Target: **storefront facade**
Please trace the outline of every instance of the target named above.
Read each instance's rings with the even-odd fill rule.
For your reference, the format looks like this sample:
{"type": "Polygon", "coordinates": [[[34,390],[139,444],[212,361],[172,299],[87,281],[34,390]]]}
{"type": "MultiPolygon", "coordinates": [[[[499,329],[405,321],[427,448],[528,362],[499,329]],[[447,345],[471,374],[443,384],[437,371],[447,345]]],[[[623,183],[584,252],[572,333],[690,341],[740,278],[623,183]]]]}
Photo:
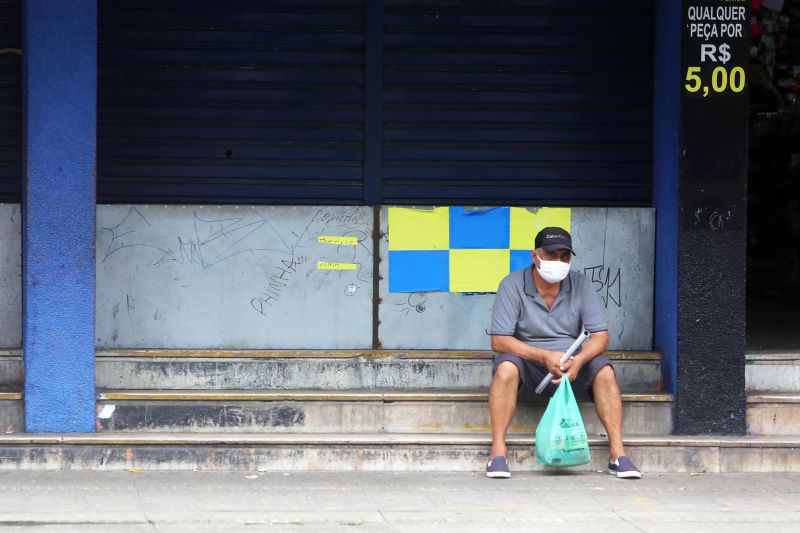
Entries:
{"type": "MultiPolygon", "coordinates": [[[[538,2],[498,6],[490,2],[322,2],[281,4],[190,2],[166,8],[155,2],[71,2],[54,9],[45,2],[5,3],[3,21],[20,40],[4,44],[7,133],[0,186],[10,214],[22,215],[17,227],[8,225],[8,243],[21,242],[20,288],[3,293],[22,321],[5,320],[3,347],[23,350],[25,432],[94,432],[97,428],[96,350],[486,350],[482,326],[493,296],[468,290],[395,293],[390,288],[391,206],[569,208],[572,223],[591,257],[578,266],[596,279],[617,329],[615,351],[660,352],[664,391],[675,395],[675,433],[743,435],[745,428],[744,312],[747,142],[747,90],[743,71],[748,55],[749,5],[686,0],[645,2],[621,10],[614,2],[538,2]],[[243,240],[255,230],[270,234],[256,245],[243,240]],[[332,243],[318,237],[355,237],[355,245],[332,243]]],[[[7,271],[14,276],[12,248],[7,271]]]]}

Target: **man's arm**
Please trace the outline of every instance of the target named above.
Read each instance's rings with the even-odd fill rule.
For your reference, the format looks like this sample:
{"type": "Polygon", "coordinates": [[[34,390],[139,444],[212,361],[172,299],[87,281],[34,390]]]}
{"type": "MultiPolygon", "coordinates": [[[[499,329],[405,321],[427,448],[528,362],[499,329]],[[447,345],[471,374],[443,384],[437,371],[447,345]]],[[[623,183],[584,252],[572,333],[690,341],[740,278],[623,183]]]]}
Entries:
{"type": "MultiPolygon", "coordinates": [[[[607,331],[599,331],[590,334],[589,338],[585,341],[581,350],[574,356],[561,366],[561,370],[565,371],[569,377],[570,381],[574,381],[580,369],[595,357],[603,353],[608,348],[610,341],[610,337],[607,331]]],[[[560,379],[554,379],[553,383],[558,384],[560,379]]]]}
{"type": "Polygon", "coordinates": [[[561,375],[560,369],[561,365],[560,360],[564,352],[554,352],[529,345],[512,336],[502,335],[492,335],[491,340],[491,347],[493,351],[500,353],[511,353],[516,355],[523,359],[534,361],[543,365],[552,373],[557,376],[561,375]]]}
{"type": "Polygon", "coordinates": [[[582,360],[583,365],[595,357],[603,353],[608,349],[610,342],[610,337],[607,330],[592,333],[583,345],[582,348],[575,357],[582,360]]]}
{"type": "MultiPolygon", "coordinates": [[[[603,353],[609,347],[610,339],[604,305],[598,294],[584,276],[580,276],[575,279],[580,282],[578,289],[581,300],[581,320],[583,327],[591,332],[579,353],[564,364],[561,368],[568,374],[570,381],[574,381],[580,369],[595,357],[603,353]]],[[[560,380],[554,380],[555,384],[560,380]]]]}

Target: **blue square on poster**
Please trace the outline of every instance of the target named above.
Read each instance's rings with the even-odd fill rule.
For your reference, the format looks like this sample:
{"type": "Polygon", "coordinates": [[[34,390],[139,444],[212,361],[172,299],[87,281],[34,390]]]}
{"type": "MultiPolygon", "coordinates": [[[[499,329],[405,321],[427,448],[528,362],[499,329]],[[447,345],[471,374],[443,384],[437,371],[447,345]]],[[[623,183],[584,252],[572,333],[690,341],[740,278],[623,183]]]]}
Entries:
{"type": "Polygon", "coordinates": [[[397,251],[389,251],[389,293],[399,292],[449,291],[449,250],[414,251],[399,250],[397,251]]]}
{"type": "Polygon", "coordinates": [[[449,220],[450,224],[450,249],[509,249],[510,215],[509,207],[501,207],[468,211],[461,207],[451,207],[449,220]]]}
{"type": "Polygon", "coordinates": [[[512,272],[530,266],[532,263],[531,250],[510,250],[510,271],[512,272]]]}

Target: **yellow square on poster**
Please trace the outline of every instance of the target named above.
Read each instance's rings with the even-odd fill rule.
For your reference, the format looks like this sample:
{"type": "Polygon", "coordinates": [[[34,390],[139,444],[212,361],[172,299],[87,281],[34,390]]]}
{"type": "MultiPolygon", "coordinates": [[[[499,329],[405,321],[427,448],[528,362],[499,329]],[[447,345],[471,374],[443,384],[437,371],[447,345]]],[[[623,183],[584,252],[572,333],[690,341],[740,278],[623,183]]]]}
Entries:
{"type": "Polygon", "coordinates": [[[542,228],[556,226],[571,232],[571,208],[540,208],[535,210],[526,208],[512,207],[510,215],[510,248],[516,250],[534,250],[535,236],[542,228]]]}
{"type": "Polygon", "coordinates": [[[509,272],[510,266],[510,251],[506,249],[452,249],[449,253],[450,292],[496,292],[500,282],[509,272]]]}
{"type": "Polygon", "coordinates": [[[449,246],[449,207],[443,207],[428,209],[422,209],[390,207],[388,211],[388,234],[390,250],[447,250],[449,246]]]}

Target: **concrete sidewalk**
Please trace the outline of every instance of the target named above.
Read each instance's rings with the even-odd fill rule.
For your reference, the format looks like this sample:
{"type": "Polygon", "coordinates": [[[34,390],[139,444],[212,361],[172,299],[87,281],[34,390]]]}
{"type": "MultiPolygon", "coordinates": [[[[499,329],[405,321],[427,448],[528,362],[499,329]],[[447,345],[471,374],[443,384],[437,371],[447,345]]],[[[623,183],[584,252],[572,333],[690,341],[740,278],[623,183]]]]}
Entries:
{"type": "Polygon", "coordinates": [[[71,532],[208,532],[215,531],[340,532],[500,532],[504,531],[545,532],[707,532],[800,531],[800,474],[652,474],[639,481],[623,481],[603,473],[519,473],[510,480],[489,480],[480,473],[431,474],[338,472],[264,473],[41,471],[1,471],[0,476],[0,532],[60,531],[71,532]]]}

